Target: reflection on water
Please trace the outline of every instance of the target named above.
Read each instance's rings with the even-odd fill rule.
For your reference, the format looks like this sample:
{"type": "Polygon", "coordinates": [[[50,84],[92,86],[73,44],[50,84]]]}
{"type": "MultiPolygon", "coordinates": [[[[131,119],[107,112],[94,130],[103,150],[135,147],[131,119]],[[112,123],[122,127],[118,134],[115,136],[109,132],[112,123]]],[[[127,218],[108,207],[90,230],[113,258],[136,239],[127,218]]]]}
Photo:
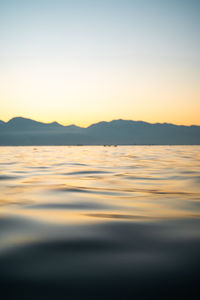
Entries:
{"type": "Polygon", "coordinates": [[[0,285],[6,294],[6,299],[79,299],[172,299],[187,293],[191,297],[197,288],[197,281],[200,274],[199,268],[200,258],[200,146],[163,146],[77,147],[0,147],[0,285]]]}

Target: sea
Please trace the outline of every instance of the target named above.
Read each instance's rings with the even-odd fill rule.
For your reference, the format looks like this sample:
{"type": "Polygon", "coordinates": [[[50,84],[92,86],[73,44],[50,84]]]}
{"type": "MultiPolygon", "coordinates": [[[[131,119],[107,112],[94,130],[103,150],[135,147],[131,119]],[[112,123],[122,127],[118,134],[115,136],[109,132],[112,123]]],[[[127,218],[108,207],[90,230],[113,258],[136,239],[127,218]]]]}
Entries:
{"type": "Polygon", "coordinates": [[[37,299],[103,299],[184,299],[197,299],[195,295],[199,290],[200,268],[200,146],[27,146],[18,147],[0,147],[0,291],[3,299],[37,299]]]}

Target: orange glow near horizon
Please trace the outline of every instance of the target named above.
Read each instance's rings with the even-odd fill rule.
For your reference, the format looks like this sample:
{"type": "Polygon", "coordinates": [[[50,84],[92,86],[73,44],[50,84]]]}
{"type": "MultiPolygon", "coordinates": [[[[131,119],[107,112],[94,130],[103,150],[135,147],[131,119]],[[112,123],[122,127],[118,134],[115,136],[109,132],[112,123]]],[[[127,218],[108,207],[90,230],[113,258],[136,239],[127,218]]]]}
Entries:
{"type": "Polygon", "coordinates": [[[10,117],[6,118],[1,118],[2,121],[7,122],[13,118],[17,117],[21,117],[31,119],[38,122],[47,123],[57,122],[58,123],[65,126],[74,125],[81,127],[87,127],[93,124],[103,121],[108,122],[119,119],[137,121],[142,121],[150,123],[169,123],[177,125],[191,126],[193,125],[200,126],[199,117],[197,116],[196,120],[191,121],[187,119],[186,118],[185,122],[180,120],[173,120],[173,119],[166,121],[167,120],[153,119],[147,118],[149,119],[145,119],[139,118],[141,119],[131,118],[115,117],[111,118],[97,119],[93,119],[86,121],[82,121],[81,123],[78,119],[76,123],[76,121],[72,119],[67,122],[64,119],[59,121],[57,118],[57,120],[53,118],[47,118],[45,117],[41,119],[32,117],[32,116],[15,115],[15,116],[10,117]]]}
{"type": "Polygon", "coordinates": [[[81,60],[73,63],[68,61],[54,63],[50,61],[34,63],[34,61],[28,61],[26,65],[20,65],[18,61],[14,65],[7,66],[2,74],[1,79],[2,86],[0,92],[0,119],[6,121],[16,116],[20,116],[29,118],[43,122],[51,122],[56,121],[65,125],[74,124],[85,127],[100,121],[110,121],[114,119],[125,119],[146,121],[152,123],[163,122],[185,125],[200,125],[199,110],[200,112],[200,103],[199,99],[200,91],[197,73],[195,68],[188,73],[188,68],[175,62],[169,66],[164,59],[162,63],[157,61],[153,62],[148,60],[145,63],[141,57],[139,62],[132,60],[131,65],[123,62],[114,62],[104,61],[103,67],[97,60],[92,64],[90,60],[86,62],[81,60]],[[79,71],[80,66],[85,72],[79,71]]]}

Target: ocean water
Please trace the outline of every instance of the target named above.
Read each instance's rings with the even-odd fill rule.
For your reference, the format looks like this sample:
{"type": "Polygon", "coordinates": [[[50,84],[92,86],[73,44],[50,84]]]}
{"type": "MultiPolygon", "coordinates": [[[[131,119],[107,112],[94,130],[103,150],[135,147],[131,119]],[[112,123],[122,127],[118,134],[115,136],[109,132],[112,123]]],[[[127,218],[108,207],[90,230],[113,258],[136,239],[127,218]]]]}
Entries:
{"type": "Polygon", "coordinates": [[[188,299],[194,299],[200,276],[200,146],[120,146],[116,147],[90,146],[68,146],[48,147],[0,147],[0,287],[5,299],[140,299],[179,299],[187,295],[188,299]]]}

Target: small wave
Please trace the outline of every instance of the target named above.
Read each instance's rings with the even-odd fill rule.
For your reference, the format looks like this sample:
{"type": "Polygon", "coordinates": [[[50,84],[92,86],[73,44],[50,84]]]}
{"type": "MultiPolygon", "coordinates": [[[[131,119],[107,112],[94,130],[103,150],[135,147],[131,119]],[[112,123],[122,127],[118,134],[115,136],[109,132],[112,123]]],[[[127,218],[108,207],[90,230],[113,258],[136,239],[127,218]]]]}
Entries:
{"type": "Polygon", "coordinates": [[[33,205],[26,205],[25,208],[32,209],[41,209],[60,210],[64,210],[62,209],[71,210],[99,210],[112,209],[115,207],[113,206],[99,203],[91,202],[77,202],[79,203],[74,202],[72,203],[49,203],[33,205]]]}
{"type": "Polygon", "coordinates": [[[80,175],[95,174],[108,174],[112,172],[107,171],[91,170],[86,170],[84,171],[79,171],[64,173],[61,174],[64,175],[80,175]]]}
{"type": "Polygon", "coordinates": [[[18,178],[19,178],[19,176],[7,175],[0,175],[0,180],[14,180],[18,178]]]}

